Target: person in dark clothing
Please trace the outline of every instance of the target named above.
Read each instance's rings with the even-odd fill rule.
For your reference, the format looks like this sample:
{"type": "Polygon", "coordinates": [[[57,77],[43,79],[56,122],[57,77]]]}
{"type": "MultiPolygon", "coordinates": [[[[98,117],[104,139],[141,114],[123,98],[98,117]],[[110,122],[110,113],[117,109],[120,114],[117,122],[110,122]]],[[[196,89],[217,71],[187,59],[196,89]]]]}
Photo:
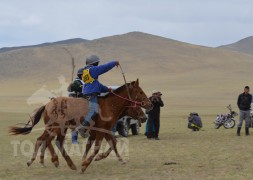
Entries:
{"type": "Polygon", "coordinates": [[[83,97],[82,91],[84,84],[83,80],[82,82],[82,77],[84,68],[80,68],[77,73],[77,77],[75,79],[70,85],[68,88],[69,93],[70,91],[69,97],[83,97]]]}
{"type": "Polygon", "coordinates": [[[202,121],[199,115],[197,114],[199,113],[192,112],[188,118],[188,128],[193,130],[194,131],[199,131],[202,127],[202,121]]]}
{"type": "MultiPolygon", "coordinates": [[[[77,76],[73,82],[69,85],[68,90],[70,92],[69,97],[83,97],[82,91],[83,85],[84,87],[84,82],[82,81],[82,77],[84,68],[80,68],[77,72],[77,76]]],[[[72,143],[74,144],[78,144],[78,132],[76,131],[72,131],[71,133],[72,139],[72,143]]]]}
{"type": "Polygon", "coordinates": [[[161,98],[162,94],[158,91],[153,91],[153,93],[151,97],[149,98],[153,105],[153,109],[152,110],[148,112],[149,120],[149,124],[148,129],[147,138],[150,139],[153,137],[157,140],[159,140],[158,134],[159,136],[160,122],[160,108],[164,106],[164,104],[161,98]],[[153,125],[155,128],[154,137],[153,135],[153,125]]]}
{"type": "Polygon", "coordinates": [[[249,135],[249,131],[250,113],[252,99],[252,95],[250,94],[249,93],[250,89],[249,86],[245,86],[244,91],[243,93],[238,96],[237,104],[239,109],[240,109],[239,118],[238,128],[237,131],[237,135],[240,136],[240,133],[243,122],[244,119],[245,121],[245,129],[246,135],[249,135]]]}

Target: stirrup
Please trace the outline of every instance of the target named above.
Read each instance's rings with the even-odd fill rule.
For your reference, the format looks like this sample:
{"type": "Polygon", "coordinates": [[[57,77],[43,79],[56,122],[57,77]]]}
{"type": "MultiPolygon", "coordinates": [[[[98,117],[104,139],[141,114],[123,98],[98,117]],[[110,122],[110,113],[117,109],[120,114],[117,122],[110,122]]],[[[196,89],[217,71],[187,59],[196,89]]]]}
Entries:
{"type": "Polygon", "coordinates": [[[81,125],[77,127],[76,130],[77,132],[78,130],[78,134],[79,133],[81,137],[86,138],[89,136],[89,132],[88,131],[85,127],[86,126],[81,125]]]}

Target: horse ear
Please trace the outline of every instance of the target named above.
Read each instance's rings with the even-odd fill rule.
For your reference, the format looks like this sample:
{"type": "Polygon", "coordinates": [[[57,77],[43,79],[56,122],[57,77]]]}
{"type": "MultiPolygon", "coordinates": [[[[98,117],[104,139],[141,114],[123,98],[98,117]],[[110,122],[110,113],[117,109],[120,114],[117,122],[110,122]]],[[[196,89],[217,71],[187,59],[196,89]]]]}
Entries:
{"type": "Polygon", "coordinates": [[[139,86],[139,80],[138,78],[135,82],[135,86],[139,86]]]}

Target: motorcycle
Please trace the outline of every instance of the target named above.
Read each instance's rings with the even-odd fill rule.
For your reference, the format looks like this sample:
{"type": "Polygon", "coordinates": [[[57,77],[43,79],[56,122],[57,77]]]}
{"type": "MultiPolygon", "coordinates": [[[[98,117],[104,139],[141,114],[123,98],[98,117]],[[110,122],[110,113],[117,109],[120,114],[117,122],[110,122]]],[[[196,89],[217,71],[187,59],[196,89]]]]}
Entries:
{"type": "Polygon", "coordinates": [[[239,115],[234,111],[233,112],[232,108],[230,104],[228,107],[227,105],[227,109],[229,109],[230,113],[228,114],[218,114],[214,123],[215,124],[214,128],[215,126],[215,129],[219,129],[221,126],[225,126],[223,127],[227,129],[231,128],[234,128],[235,124],[235,119],[234,121],[235,116],[239,115]]]}

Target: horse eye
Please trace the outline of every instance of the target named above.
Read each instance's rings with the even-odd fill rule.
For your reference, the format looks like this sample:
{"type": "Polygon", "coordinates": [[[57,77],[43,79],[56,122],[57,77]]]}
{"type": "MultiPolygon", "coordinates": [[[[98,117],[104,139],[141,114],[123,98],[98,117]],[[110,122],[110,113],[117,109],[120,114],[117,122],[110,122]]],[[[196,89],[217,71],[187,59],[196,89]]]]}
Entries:
{"type": "Polygon", "coordinates": [[[142,90],[140,93],[141,94],[143,94],[142,90]]]}

